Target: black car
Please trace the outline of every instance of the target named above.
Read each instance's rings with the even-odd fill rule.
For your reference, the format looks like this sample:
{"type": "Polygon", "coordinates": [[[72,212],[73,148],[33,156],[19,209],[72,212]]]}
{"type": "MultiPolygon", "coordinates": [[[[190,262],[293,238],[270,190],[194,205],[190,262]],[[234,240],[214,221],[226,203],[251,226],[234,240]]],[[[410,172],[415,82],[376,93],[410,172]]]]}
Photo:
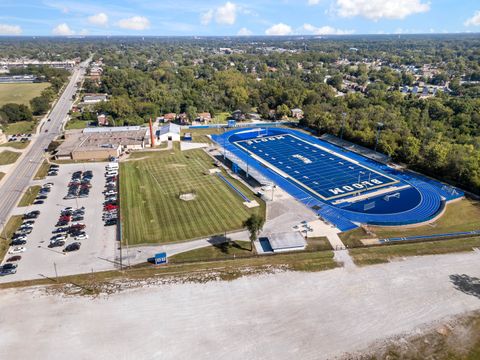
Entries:
{"type": "Polygon", "coordinates": [[[27,213],[23,215],[23,216],[24,221],[26,219],[34,219],[38,218],[39,214],[40,216],[40,211],[33,211],[28,213],[27,213]]]}
{"type": "Polygon", "coordinates": [[[2,271],[3,270],[5,270],[14,269],[18,267],[18,265],[13,263],[8,263],[1,266],[2,271]]]}
{"type": "Polygon", "coordinates": [[[44,201],[42,200],[37,200],[33,202],[33,205],[37,205],[44,204],[44,201]]]}
{"type": "Polygon", "coordinates": [[[65,244],[65,240],[57,240],[53,242],[49,242],[51,243],[47,246],[50,248],[64,246],[65,244]]]}
{"type": "Polygon", "coordinates": [[[70,252],[79,250],[81,246],[81,243],[79,242],[75,242],[66,246],[63,250],[63,252],[70,252]]]}
{"type": "Polygon", "coordinates": [[[36,200],[43,200],[47,199],[47,196],[45,195],[40,195],[36,197],[36,200]]]}
{"type": "Polygon", "coordinates": [[[58,221],[56,225],[54,226],[59,227],[63,227],[67,225],[68,225],[68,221],[58,221]]]}
{"type": "Polygon", "coordinates": [[[24,245],[28,242],[25,240],[12,240],[10,244],[12,246],[17,246],[24,245]]]}
{"type": "Polygon", "coordinates": [[[117,224],[117,220],[115,217],[114,219],[110,219],[105,221],[105,226],[112,226],[117,224]]]}

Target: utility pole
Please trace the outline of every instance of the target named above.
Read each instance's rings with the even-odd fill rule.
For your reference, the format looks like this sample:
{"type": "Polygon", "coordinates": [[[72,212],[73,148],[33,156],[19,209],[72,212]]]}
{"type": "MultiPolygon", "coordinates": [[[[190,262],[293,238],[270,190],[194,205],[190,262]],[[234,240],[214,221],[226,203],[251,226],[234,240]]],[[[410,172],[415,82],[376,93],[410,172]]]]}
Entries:
{"type": "Polygon", "coordinates": [[[54,268],[56,280],[58,283],[58,276],[56,263],[54,261],[53,266],[54,264],[54,268]]]}

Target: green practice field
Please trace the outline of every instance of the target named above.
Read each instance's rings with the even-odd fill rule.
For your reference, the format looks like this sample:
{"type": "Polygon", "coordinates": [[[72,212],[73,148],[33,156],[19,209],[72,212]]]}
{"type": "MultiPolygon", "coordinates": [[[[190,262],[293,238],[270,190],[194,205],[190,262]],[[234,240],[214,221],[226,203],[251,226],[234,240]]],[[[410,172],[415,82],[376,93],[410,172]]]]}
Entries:
{"type": "Polygon", "coordinates": [[[204,175],[206,170],[214,167],[213,161],[205,152],[198,150],[183,152],[177,150],[152,153],[135,153],[136,160],[122,163],[120,169],[120,192],[123,241],[128,244],[169,243],[218,234],[222,234],[226,231],[241,229],[243,221],[247,219],[252,212],[260,211],[264,217],[265,207],[264,202],[255,197],[249,189],[231,179],[251,200],[256,199],[261,205],[258,209],[249,210],[244,206],[242,198],[216,175],[204,175]],[[196,198],[191,201],[179,200],[180,193],[196,193],[196,198]]]}
{"type": "Polygon", "coordinates": [[[19,84],[13,83],[15,84],[0,84],[0,107],[8,103],[13,103],[29,105],[29,101],[35,97],[40,96],[43,90],[50,86],[50,83],[25,83],[19,84]]]}

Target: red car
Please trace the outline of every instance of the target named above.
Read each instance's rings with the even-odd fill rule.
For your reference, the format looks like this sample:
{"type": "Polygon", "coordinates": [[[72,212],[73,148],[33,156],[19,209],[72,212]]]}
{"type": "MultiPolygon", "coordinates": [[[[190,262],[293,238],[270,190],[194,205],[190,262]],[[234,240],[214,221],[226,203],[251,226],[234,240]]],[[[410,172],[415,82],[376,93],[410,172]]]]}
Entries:
{"type": "Polygon", "coordinates": [[[118,209],[118,206],[116,205],[106,205],[104,208],[105,211],[109,211],[118,209]]]}
{"type": "Polygon", "coordinates": [[[60,216],[59,219],[59,221],[69,221],[67,222],[71,221],[71,216],[60,216]]]}
{"type": "Polygon", "coordinates": [[[84,229],[86,226],[83,224],[73,224],[75,225],[71,225],[70,228],[71,229],[84,229]]]}
{"type": "Polygon", "coordinates": [[[17,255],[13,256],[7,259],[6,262],[15,262],[21,260],[21,256],[20,255],[17,255]]]}

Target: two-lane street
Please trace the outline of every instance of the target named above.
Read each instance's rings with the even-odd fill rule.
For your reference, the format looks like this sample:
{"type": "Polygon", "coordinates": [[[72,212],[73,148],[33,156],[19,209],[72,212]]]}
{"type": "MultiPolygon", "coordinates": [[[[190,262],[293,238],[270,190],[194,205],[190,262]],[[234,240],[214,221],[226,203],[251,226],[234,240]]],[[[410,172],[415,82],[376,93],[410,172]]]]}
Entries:
{"type": "Polygon", "coordinates": [[[16,205],[24,191],[28,188],[30,182],[44,158],[45,148],[62,132],[62,125],[73,103],[72,97],[76,94],[77,90],[76,83],[81,81],[90,60],[88,60],[74,69],[69,82],[65,89],[54,106],[49,116],[50,121],[45,121],[39,132],[34,138],[31,145],[28,149],[26,154],[18,162],[12,171],[0,187],[0,197],[2,204],[0,208],[0,226],[3,227],[8,220],[10,214],[16,205]]]}

